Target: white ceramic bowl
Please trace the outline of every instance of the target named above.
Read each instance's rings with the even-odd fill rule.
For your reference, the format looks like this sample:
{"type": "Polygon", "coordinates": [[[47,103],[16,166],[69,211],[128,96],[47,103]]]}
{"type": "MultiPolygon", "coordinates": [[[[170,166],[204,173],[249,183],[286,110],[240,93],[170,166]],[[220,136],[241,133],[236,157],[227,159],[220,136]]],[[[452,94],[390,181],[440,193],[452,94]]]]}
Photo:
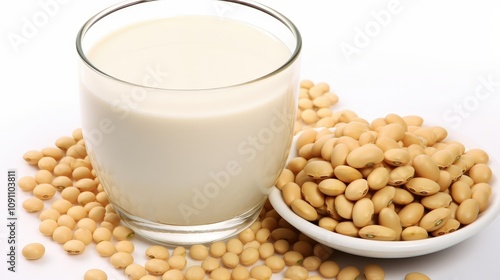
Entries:
{"type": "MultiPolygon", "coordinates": [[[[277,187],[273,187],[269,196],[270,202],[278,213],[293,226],[305,234],[318,242],[338,250],[348,253],[361,256],[377,258],[398,258],[413,257],[433,253],[447,248],[457,244],[471,237],[487,227],[500,213],[500,192],[498,184],[498,174],[500,174],[500,168],[497,162],[490,158],[489,165],[493,171],[494,177],[491,183],[492,187],[492,193],[488,208],[481,213],[476,221],[452,233],[437,237],[431,237],[425,240],[411,241],[380,241],[370,240],[342,235],[319,227],[295,214],[285,203],[283,199],[280,191],[277,187]]],[[[295,147],[297,136],[295,136],[289,158],[290,159],[297,155],[295,147]]],[[[449,138],[458,140],[469,148],[477,147],[470,144],[460,138],[449,138]]]]}

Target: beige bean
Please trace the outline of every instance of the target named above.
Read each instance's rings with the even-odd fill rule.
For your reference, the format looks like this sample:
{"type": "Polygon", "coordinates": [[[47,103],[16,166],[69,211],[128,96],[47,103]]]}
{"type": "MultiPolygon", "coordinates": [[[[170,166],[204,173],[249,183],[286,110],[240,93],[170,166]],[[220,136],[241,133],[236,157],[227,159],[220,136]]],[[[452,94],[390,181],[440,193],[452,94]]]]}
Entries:
{"type": "Polygon", "coordinates": [[[319,118],[324,118],[329,117],[333,120],[335,121],[334,124],[334,126],[337,122],[336,123],[335,118],[332,118],[332,111],[328,108],[320,108],[317,110],[317,114],[319,118]]]}
{"type": "Polygon", "coordinates": [[[379,137],[387,137],[392,139],[396,141],[400,141],[403,138],[406,131],[406,125],[402,119],[400,123],[389,123],[386,125],[380,128],[379,133],[379,137]]]}
{"type": "Polygon", "coordinates": [[[239,263],[239,259],[238,255],[232,252],[226,252],[221,258],[221,263],[225,266],[229,268],[233,268],[237,266],[239,263]]]}
{"type": "Polygon", "coordinates": [[[429,212],[423,216],[419,223],[419,226],[423,228],[429,232],[431,232],[438,229],[443,226],[450,217],[451,212],[450,209],[442,207],[443,208],[438,208],[433,210],[429,212]]]}
{"type": "Polygon", "coordinates": [[[228,269],[221,267],[214,269],[210,274],[210,278],[214,280],[230,280],[231,278],[231,273],[228,269]]]}
{"type": "Polygon", "coordinates": [[[40,184],[43,183],[51,183],[53,178],[53,176],[51,172],[46,170],[38,170],[35,174],[34,176],[36,183],[40,184]]]}
{"type": "MultiPolygon", "coordinates": [[[[321,157],[321,152],[324,146],[328,140],[334,139],[334,134],[330,133],[329,133],[322,136],[315,141],[311,149],[311,155],[314,157],[321,157]]],[[[330,131],[328,130],[327,130],[328,132],[330,131]]]]}
{"type": "Polygon", "coordinates": [[[79,180],[73,185],[77,188],[82,192],[87,191],[94,191],[97,187],[97,183],[92,179],[88,178],[84,178],[79,180]]]}
{"type": "Polygon", "coordinates": [[[76,159],[82,159],[86,157],[87,156],[87,152],[85,146],[80,144],[77,144],[72,146],[67,149],[66,154],[68,156],[70,156],[76,159]]]}
{"type": "Polygon", "coordinates": [[[259,252],[257,248],[249,247],[243,250],[239,257],[240,258],[240,262],[241,264],[246,266],[250,266],[256,263],[259,259],[259,252]]]}
{"type": "Polygon", "coordinates": [[[448,208],[449,210],[450,208],[450,219],[452,218],[456,218],[456,211],[458,208],[458,204],[456,202],[452,201],[452,202],[448,208]]]}
{"type": "Polygon", "coordinates": [[[399,240],[400,238],[401,233],[403,229],[401,225],[401,222],[399,217],[395,210],[387,207],[382,209],[379,213],[378,218],[378,223],[379,225],[387,227],[395,231],[397,238],[395,239],[399,240]]]}
{"type": "Polygon", "coordinates": [[[492,171],[490,167],[486,164],[484,163],[477,163],[469,169],[468,173],[475,183],[489,183],[492,177],[492,171]]]}
{"type": "Polygon", "coordinates": [[[54,178],[51,183],[57,190],[61,191],[73,185],[73,180],[67,176],[58,176],[54,178]]]}
{"type": "Polygon", "coordinates": [[[460,225],[461,225],[459,221],[453,218],[451,218],[447,220],[443,226],[436,230],[432,232],[431,233],[432,236],[439,236],[453,232],[459,229],[460,225]]]}
{"type": "Polygon", "coordinates": [[[42,184],[38,184],[33,190],[33,195],[41,200],[48,200],[52,198],[56,194],[57,190],[51,184],[43,183],[42,184]]]}
{"type": "Polygon", "coordinates": [[[63,248],[68,254],[73,255],[78,255],[84,252],[86,247],[85,243],[79,240],[73,239],[75,240],[70,240],[64,243],[63,248]]]}
{"type": "Polygon", "coordinates": [[[340,266],[334,261],[332,260],[328,260],[330,261],[323,261],[320,266],[318,270],[321,276],[325,277],[326,278],[333,278],[337,276],[340,270],[340,266]]]}
{"type": "Polygon", "coordinates": [[[408,127],[408,125],[405,120],[404,118],[399,115],[393,113],[389,113],[391,114],[386,115],[384,119],[387,123],[388,124],[398,124],[402,127],[404,131],[407,131],[408,127]]]}
{"type": "Polygon", "coordinates": [[[443,150],[439,150],[432,154],[431,158],[432,158],[437,165],[438,167],[442,169],[450,166],[455,161],[456,157],[451,151],[445,149],[443,150]]]}
{"type": "Polygon", "coordinates": [[[301,197],[301,189],[299,185],[294,182],[288,182],[282,187],[281,192],[284,200],[287,205],[290,206],[293,200],[302,198],[301,197]]]}
{"type": "Polygon", "coordinates": [[[352,215],[354,204],[355,203],[347,199],[345,195],[341,194],[343,195],[338,195],[335,199],[334,204],[337,212],[342,218],[347,219],[352,219],[352,215]]]}
{"type": "Polygon", "coordinates": [[[236,280],[245,280],[249,279],[250,275],[248,270],[246,267],[239,265],[233,269],[231,273],[231,279],[236,280]]]}
{"type": "Polygon", "coordinates": [[[407,227],[417,225],[423,216],[425,211],[425,209],[423,205],[417,202],[413,202],[405,206],[398,212],[398,216],[400,217],[401,224],[403,227],[407,227]]]}
{"type": "Polygon", "coordinates": [[[330,128],[334,127],[337,123],[337,120],[331,116],[331,111],[329,116],[326,112],[330,110],[324,110],[327,108],[321,108],[317,111],[317,115],[319,119],[316,123],[315,126],[317,128],[322,127],[326,128],[330,128]]]}
{"type": "Polygon", "coordinates": [[[37,164],[38,168],[42,170],[46,170],[52,173],[55,167],[58,163],[57,160],[52,157],[46,156],[45,156],[40,159],[39,160],[37,164]]]}
{"type": "Polygon", "coordinates": [[[332,255],[334,251],[332,248],[328,247],[327,246],[320,243],[316,243],[313,248],[313,255],[319,258],[323,261],[325,261],[332,255]]]}
{"type": "Polygon", "coordinates": [[[447,171],[450,174],[452,182],[456,181],[457,180],[461,177],[463,173],[462,174],[462,169],[456,165],[451,165],[443,170],[447,171]]]}
{"type": "Polygon", "coordinates": [[[480,206],[478,201],[474,199],[470,198],[465,200],[461,203],[459,205],[456,211],[455,216],[456,218],[461,224],[466,225],[470,224],[476,220],[479,214],[480,206]]]}
{"type": "Polygon", "coordinates": [[[324,217],[318,220],[318,226],[325,229],[330,231],[334,231],[339,222],[336,220],[330,217],[324,217]]]}
{"type": "Polygon", "coordinates": [[[360,122],[351,122],[346,124],[342,131],[342,135],[345,136],[358,140],[361,134],[368,131],[369,127],[365,124],[360,122]]]}
{"type": "Polygon", "coordinates": [[[353,266],[346,266],[340,270],[336,278],[338,280],[356,280],[361,274],[361,273],[357,267],[353,266]]]}
{"type": "Polygon", "coordinates": [[[343,122],[348,123],[357,118],[358,116],[354,111],[347,109],[343,109],[345,110],[340,111],[340,121],[343,122]]]}
{"type": "Polygon", "coordinates": [[[367,132],[363,132],[359,137],[359,139],[358,141],[360,145],[361,146],[369,143],[374,144],[375,144],[377,136],[377,133],[373,131],[365,131],[367,132]]]}
{"type": "Polygon", "coordinates": [[[358,234],[361,238],[373,240],[390,241],[396,240],[398,238],[398,234],[392,229],[384,226],[378,225],[368,225],[364,227],[363,227],[359,230],[358,234]]]}
{"type": "MultiPolygon", "coordinates": [[[[329,138],[323,145],[321,149],[320,154],[321,158],[327,161],[331,161],[332,154],[337,140],[337,138],[329,138]]],[[[319,126],[319,121],[318,124],[319,126]]]]}
{"type": "Polygon", "coordinates": [[[29,260],[35,260],[41,258],[45,253],[45,247],[40,243],[31,243],[24,246],[21,252],[24,257],[29,260]]]}
{"type": "Polygon", "coordinates": [[[220,264],[218,259],[212,257],[208,257],[205,259],[201,260],[201,266],[205,272],[210,273],[214,270],[220,267],[220,264]]]}
{"type": "Polygon", "coordinates": [[[440,191],[440,187],[438,183],[430,179],[423,177],[416,177],[411,179],[405,184],[405,185],[408,190],[414,194],[422,196],[428,196],[436,193],[440,191]]]}
{"type": "Polygon", "coordinates": [[[468,186],[472,188],[473,185],[475,184],[472,178],[471,178],[467,175],[463,174],[457,181],[463,182],[467,184],[468,186]]]}
{"type": "Polygon", "coordinates": [[[19,188],[24,191],[27,192],[32,191],[35,187],[37,184],[36,180],[31,176],[24,176],[20,178],[19,177],[18,184],[19,188]]]}
{"type": "Polygon", "coordinates": [[[432,210],[443,207],[447,207],[451,204],[452,200],[452,196],[447,193],[443,192],[439,192],[437,193],[429,196],[423,197],[420,201],[421,204],[428,209],[432,210]]]}
{"type": "Polygon", "coordinates": [[[23,154],[23,159],[29,164],[33,165],[37,165],[38,161],[44,156],[42,152],[41,151],[33,150],[29,150],[23,154]]]}
{"type": "Polygon", "coordinates": [[[383,126],[387,125],[385,118],[382,118],[381,117],[373,119],[371,123],[370,124],[371,129],[378,132],[383,126]]]}
{"type": "Polygon", "coordinates": [[[415,115],[409,115],[407,116],[403,116],[402,118],[408,126],[422,126],[422,125],[424,121],[422,117],[415,115]]]}
{"type": "Polygon", "coordinates": [[[466,151],[464,155],[466,155],[470,156],[474,159],[474,163],[476,164],[481,163],[485,164],[489,162],[489,155],[484,150],[475,148],[477,149],[470,149],[467,151],[466,151]]]}
{"type": "Polygon", "coordinates": [[[355,201],[356,201],[362,198],[368,193],[369,189],[366,179],[358,179],[353,181],[348,184],[345,190],[345,196],[348,200],[355,201]]]}
{"type": "Polygon", "coordinates": [[[432,127],[432,130],[436,136],[436,142],[440,142],[444,140],[448,135],[448,133],[446,129],[442,127],[438,126],[434,126],[436,127],[432,127]]]}
{"type": "Polygon", "coordinates": [[[438,139],[432,127],[420,127],[413,132],[416,136],[420,137],[424,142],[425,145],[430,146],[434,145],[437,141],[438,139]]]}
{"type": "MultiPolygon", "coordinates": [[[[277,228],[271,232],[271,237],[275,240],[286,240],[287,242],[292,244],[296,242],[298,237],[296,231],[293,230],[289,228],[277,228]]],[[[277,249],[276,247],[275,245],[275,249],[277,249]]]]}
{"type": "Polygon", "coordinates": [[[290,266],[301,264],[304,258],[304,257],[300,252],[294,251],[289,251],[283,254],[283,259],[285,263],[285,265],[290,266]]]}
{"type": "Polygon", "coordinates": [[[305,173],[310,177],[314,178],[315,179],[324,179],[332,177],[334,170],[330,162],[328,162],[319,160],[317,161],[309,161],[304,168],[305,173]]]}
{"type": "MultiPolygon", "coordinates": [[[[419,144],[410,144],[407,148],[410,155],[410,158],[414,159],[416,156],[421,155],[426,155],[424,148],[425,147],[423,143],[420,142],[420,146],[419,144]]],[[[421,141],[420,138],[417,137],[419,141],[421,141]]]]}
{"type": "Polygon", "coordinates": [[[471,198],[472,192],[471,188],[465,182],[457,181],[453,183],[452,183],[450,187],[450,192],[452,197],[454,201],[460,204],[461,203],[465,200],[471,198]]]}
{"type": "Polygon", "coordinates": [[[305,170],[301,170],[295,177],[295,178],[294,182],[300,186],[304,184],[302,183],[309,182],[307,181],[313,182],[315,181],[314,178],[311,177],[306,174],[305,170]]]}
{"type": "Polygon", "coordinates": [[[376,141],[375,144],[384,152],[388,150],[393,149],[400,148],[400,146],[398,143],[398,142],[391,138],[386,136],[379,136],[376,141]]]}
{"type": "Polygon", "coordinates": [[[324,197],[324,193],[322,193],[319,189],[318,185],[314,182],[306,182],[302,185],[301,190],[302,196],[305,201],[306,201],[312,206],[316,208],[321,207],[324,203],[325,198],[324,197]]]}
{"type": "Polygon", "coordinates": [[[388,184],[389,180],[389,171],[387,168],[383,167],[377,167],[371,171],[366,178],[368,185],[371,190],[378,190],[384,187],[388,184]]]}
{"type": "Polygon", "coordinates": [[[345,190],[347,186],[344,182],[334,178],[327,178],[329,179],[322,180],[318,185],[318,187],[319,191],[326,195],[331,196],[336,196],[344,193],[345,190]]]}
{"type": "Polygon", "coordinates": [[[330,161],[333,168],[335,168],[338,166],[342,165],[346,165],[346,159],[349,153],[349,148],[346,144],[342,143],[336,143],[336,144],[333,148],[330,157],[330,161]]]}
{"type": "Polygon", "coordinates": [[[405,275],[405,279],[403,280],[431,280],[431,278],[422,273],[416,272],[412,272],[405,275]]]}
{"type": "Polygon", "coordinates": [[[419,226],[410,226],[405,228],[404,228],[401,234],[401,239],[405,241],[418,240],[420,240],[428,238],[428,231],[425,229],[419,226]]]}
{"type": "Polygon", "coordinates": [[[400,205],[407,205],[415,200],[415,198],[413,194],[407,190],[402,188],[395,188],[395,194],[393,199],[393,203],[400,205]]]}
{"type": "Polygon", "coordinates": [[[266,280],[271,279],[273,273],[271,269],[268,266],[264,265],[255,265],[257,266],[253,266],[250,270],[250,276],[258,280],[266,280]]]}
{"type": "Polygon", "coordinates": [[[313,102],[308,98],[299,98],[298,103],[298,107],[303,110],[309,109],[313,109],[313,102]]]}
{"type": "Polygon", "coordinates": [[[272,256],[271,256],[265,260],[265,265],[269,267],[272,271],[274,273],[278,273],[282,271],[285,267],[286,266],[285,262],[282,257],[276,256],[278,255],[274,255],[272,256]]]}
{"type": "Polygon", "coordinates": [[[355,168],[352,167],[347,165],[340,165],[334,168],[334,174],[336,178],[346,183],[349,183],[355,180],[364,178],[360,171],[355,168]]]}
{"type": "Polygon", "coordinates": [[[314,207],[312,206],[307,202],[301,199],[296,199],[291,203],[291,207],[294,212],[301,217],[309,221],[313,221],[317,220],[318,216],[318,214],[314,207]]]}
{"type": "Polygon", "coordinates": [[[343,221],[339,223],[338,223],[336,227],[335,228],[335,232],[348,236],[357,237],[360,229],[359,227],[356,227],[352,221],[343,221]]]}
{"type": "Polygon", "coordinates": [[[413,158],[412,161],[412,166],[415,170],[415,176],[427,178],[436,181],[439,179],[440,175],[439,167],[432,157],[428,156],[429,155],[421,154],[423,155],[418,155],[413,158]]]}
{"type": "Polygon", "coordinates": [[[295,175],[291,170],[284,168],[286,169],[283,169],[278,178],[275,185],[278,189],[282,189],[282,188],[286,183],[293,182],[295,179],[295,175]]]}
{"type": "Polygon", "coordinates": [[[363,274],[366,280],[381,280],[385,279],[385,273],[382,267],[376,264],[371,263],[366,265],[365,266],[363,270],[363,274]]]}
{"type": "MultiPolygon", "coordinates": [[[[409,147],[412,145],[416,145],[420,147],[424,147],[424,145],[421,139],[422,138],[420,138],[412,133],[408,132],[405,132],[402,139],[401,140],[402,145],[403,143],[403,147],[409,147]]],[[[409,150],[410,156],[411,159],[412,157],[412,152],[411,154],[409,150]]]]}
{"type": "Polygon", "coordinates": [[[299,157],[293,157],[287,164],[287,169],[291,171],[292,171],[292,173],[296,175],[299,171],[303,170],[306,164],[307,164],[307,160],[305,158],[299,157]]]}
{"type": "Polygon", "coordinates": [[[202,280],[205,278],[206,274],[205,270],[200,266],[198,265],[194,265],[189,267],[188,267],[185,272],[185,279],[188,280],[202,280]]]}
{"type": "Polygon", "coordinates": [[[479,204],[479,211],[481,212],[485,210],[488,207],[489,199],[491,195],[491,187],[489,184],[485,183],[479,183],[474,187],[470,190],[472,191],[471,198],[476,200],[479,204]],[[481,186],[483,187],[477,187],[477,185],[481,186]]]}
{"type": "Polygon", "coordinates": [[[308,278],[309,274],[309,272],[304,267],[297,265],[293,265],[288,268],[285,273],[285,277],[290,279],[291,280],[305,280],[308,278]]]}
{"type": "Polygon", "coordinates": [[[408,165],[404,165],[406,166],[400,166],[393,169],[389,172],[389,180],[388,184],[392,186],[399,186],[405,184],[414,177],[415,171],[413,167],[408,165]]]}
{"type": "Polygon", "coordinates": [[[448,171],[444,170],[440,170],[439,172],[440,176],[438,180],[436,181],[440,187],[440,191],[443,191],[448,190],[452,182],[452,178],[450,173],[448,171]]]}
{"type": "Polygon", "coordinates": [[[387,186],[377,191],[372,195],[371,199],[373,203],[374,207],[374,213],[377,214],[381,211],[380,210],[392,204],[394,196],[395,196],[395,188],[391,186],[387,186]]]}
{"type": "Polygon", "coordinates": [[[347,164],[352,167],[357,168],[371,167],[378,163],[382,162],[384,159],[384,153],[378,146],[374,144],[369,143],[360,147],[355,149],[349,153],[346,159],[347,164]]]}
{"type": "Polygon", "coordinates": [[[385,162],[390,165],[395,166],[400,166],[408,164],[410,161],[410,155],[409,153],[406,149],[400,148],[396,149],[390,149],[384,152],[384,162],[385,162]]]}
{"type": "Polygon", "coordinates": [[[374,206],[372,201],[368,198],[362,198],[355,202],[355,203],[352,209],[352,220],[355,226],[360,227],[360,228],[365,226],[371,223],[374,213],[374,206]]]}
{"type": "MultiPolygon", "coordinates": [[[[336,145],[341,144],[346,144],[350,152],[360,147],[359,142],[359,141],[350,137],[346,136],[341,136],[337,138],[337,141],[335,141],[336,145]]],[[[337,132],[337,130],[334,131],[337,132]]]]}
{"type": "Polygon", "coordinates": [[[302,131],[300,135],[297,137],[296,146],[297,150],[300,150],[304,145],[314,143],[316,136],[319,133],[314,129],[307,129],[303,131],[302,131]]]}
{"type": "Polygon", "coordinates": [[[26,211],[32,213],[41,211],[44,207],[44,202],[40,199],[36,197],[32,197],[23,201],[22,206],[26,211]]]}

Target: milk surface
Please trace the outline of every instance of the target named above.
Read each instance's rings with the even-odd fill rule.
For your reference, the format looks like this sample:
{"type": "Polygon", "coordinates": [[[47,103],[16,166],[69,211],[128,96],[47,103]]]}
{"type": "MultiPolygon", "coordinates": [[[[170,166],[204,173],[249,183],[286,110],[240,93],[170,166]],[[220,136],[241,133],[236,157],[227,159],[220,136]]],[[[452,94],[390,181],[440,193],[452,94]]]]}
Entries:
{"type": "Polygon", "coordinates": [[[111,202],[131,215],[154,222],[172,225],[200,225],[224,221],[247,212],[264,200],[268,190],[274,183],[284,165],[292,138],[297,92],[292,84],[298,80],[297,72],[290,69],[280,70],[265,79],[256,80],[275,71],[287,62],[291,52],[284,44],[264,31],[238,21],[207,16],[187,16],[142,22],[117,31],[102,39],[90,49],[87,56],[92,64],[103,73],[98,73],[89,68],[81,67],[81,103],[83,130],[91,160],[111,202]]]}

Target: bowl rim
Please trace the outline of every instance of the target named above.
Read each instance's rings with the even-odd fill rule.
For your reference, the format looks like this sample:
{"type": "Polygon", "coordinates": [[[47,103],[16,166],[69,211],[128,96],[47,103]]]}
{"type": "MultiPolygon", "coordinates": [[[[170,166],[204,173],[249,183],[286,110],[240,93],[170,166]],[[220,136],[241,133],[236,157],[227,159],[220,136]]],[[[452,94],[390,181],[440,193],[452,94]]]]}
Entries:
{"type": "MultiPolygon", "coordinates": [[[[398,258],[413,257],[433,253],[447,248],[457,244],[473,236],[488,226],[497,218],[500,213],[500,194],[495,184],[499,184],[495,174],[500,174],[500,166],[495,159],[490,156],[490,160],[488,164],[493,172],[493,177],[489,184],[492,186],[492,192],[490,198],[488,207],[482,212],[474,222],[459,229],[451,233],[440,236],[427,238],[423,240],[405,241],[384,241],[370,240],[338,234],[317,226],[295,214],[291,209],[284,201],[280,191],[276,186],[272,187],[269,196],[270,202],[278,214],[298,230],[320,243],[347,253],[361,256],[379,258],[398,258]]],[[[295,147],[296,141],[300,133],[298,133],[294,138],[287,162],[297,155],[295,147]]],[[[463,143],[467,146],[476,145],[472,143],[463,143]]]]}

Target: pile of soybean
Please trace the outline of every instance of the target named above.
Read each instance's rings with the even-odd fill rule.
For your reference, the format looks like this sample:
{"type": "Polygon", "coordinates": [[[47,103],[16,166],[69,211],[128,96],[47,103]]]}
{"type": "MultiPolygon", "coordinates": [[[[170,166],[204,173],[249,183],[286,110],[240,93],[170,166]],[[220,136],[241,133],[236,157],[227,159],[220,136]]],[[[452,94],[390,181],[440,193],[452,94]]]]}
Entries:
{"type": "MultiPolygon", "coordinates": [[[[152,244],[143,252],[137,252],[134,242],[134,232],[123,224],[113,208],[89,161],[81,129],[75,129],[71,135],[58,138],[52,147],[28,151],[22,156],[27,163],[38,169],[34,174],[21,177],[18,183],[21,190],[33,195],[22,203],[25,210],[40,218],[39,231],[50,242],[58,243],[68,255],[96,254],[123,273],[125,279],[135,280],[184,279],[188,280],[207,279],[219,280],[268,279],[274,278],[297,280],[335,279],[340,280],[364,279],[369,280],[384,279],[385,271],[376,264],[369,264],[362,268],[349,265],[342,268],[334,259],[333,250],[307,237],[292,226],[275,211],[267,201],[257,221],[237,236],[228,240],[190,246],[167,247],[152,244]],[[89,252],[88,247],[94,248],[95,252],[89,252]],[[142,262],[140,256],[147,260],[142,262]]],[[[314,127],[336,127],[334,135],[346,128],[349,123],[364,123],[363,127],[368,124],[360,119],[351,110],[332,112],[331,107],[337,103],[338,97],[329,90],[329,85],[325,83],[315,84],[307,79],[301,82],[299,106],[295,132],[302,132],[299,154],[304,155],[305,147],[310,147],[310,154],[299,161],[304,163],[318,161],[331,162],[332,158],[325,160],[312,154],[323,139],[320,135],[327,134],[325,130],[308,130],[314,127]],[[308,144],[303,142],[307,135],[313,135],[308,144]]],[[[278,185],[284,192],[292,182],[301,187],[322,182],[334,177],[324,178],[325,173],[315,168],[304,174],[306,165],[293,167],[298,160],[292,160],[278,181],[278,185]]],[[[348,220],[332,212],[332,205],[328,208],[330,194],[324,194],[324,206],[313,206],[317,214],[315,222],[338,218],[339,224],[348,220]]],[[[43,257],[46,247],[40,243],[25,244],[22,253],[26,259],[34,261],[43,257]]],[[[80,280],[107,280],[109,272],[89,267],[80,280]]],[[[423,280],[431,278],[417,272],[412,272],[405,275],[405,280],[423,280]]],[[[368,167],[351,167],[363,174],[384,162],[368,167]]],[[[386,208],[396,210],[397,200],[396,195],[386,208]]],[[[311,206],[307,190],[304,197],[301,192],[300,200],[311,206]]],[[[475,155],[487,161],[486,155],[476,151],[475,155]]],[[[461,181],[468,176],[463,172],[461,181]]],[[[301,214],[310,219],[306,211],[301,214]]],[[[365,198],[372,196],[369,190],[365,198]]],[[[385,123],[389,121],[393,117],[387,117],[385,123]]],[[[332,223],[328,226],[333,230],[332,223]]]]}
{"type": "MultiPolygon", "coordinates": [[[[314,110],[319,113],[321,108],[304,108],[298,118],[298,122],[309,127],[300,131],[296,143],[296,156],[288,162],[277,183],[285,202],[296,214],[320,227],[340,234],[374,240],[417,240],[450,233],[474,222],[480,213],[488,207],[491,191],[492,170],[488,165],[489,155],[482,149],[466,149],[465,145],[455,140],[447,140],[448,133],[445,128],[437,126],[425,126],[422,118],[418,116],[403,116],[389,114],[369,122],[350,110],[340,111],[327,115],[305,118],[304,112],[314,110]]],[[[317,86],[305,81],[301,86],[310,90],[301,92],[300,100],[318,98],[305,95],[317,86]]],[[[323,85],[323,93],[327,94],[327,88],[323,85]]]]}

